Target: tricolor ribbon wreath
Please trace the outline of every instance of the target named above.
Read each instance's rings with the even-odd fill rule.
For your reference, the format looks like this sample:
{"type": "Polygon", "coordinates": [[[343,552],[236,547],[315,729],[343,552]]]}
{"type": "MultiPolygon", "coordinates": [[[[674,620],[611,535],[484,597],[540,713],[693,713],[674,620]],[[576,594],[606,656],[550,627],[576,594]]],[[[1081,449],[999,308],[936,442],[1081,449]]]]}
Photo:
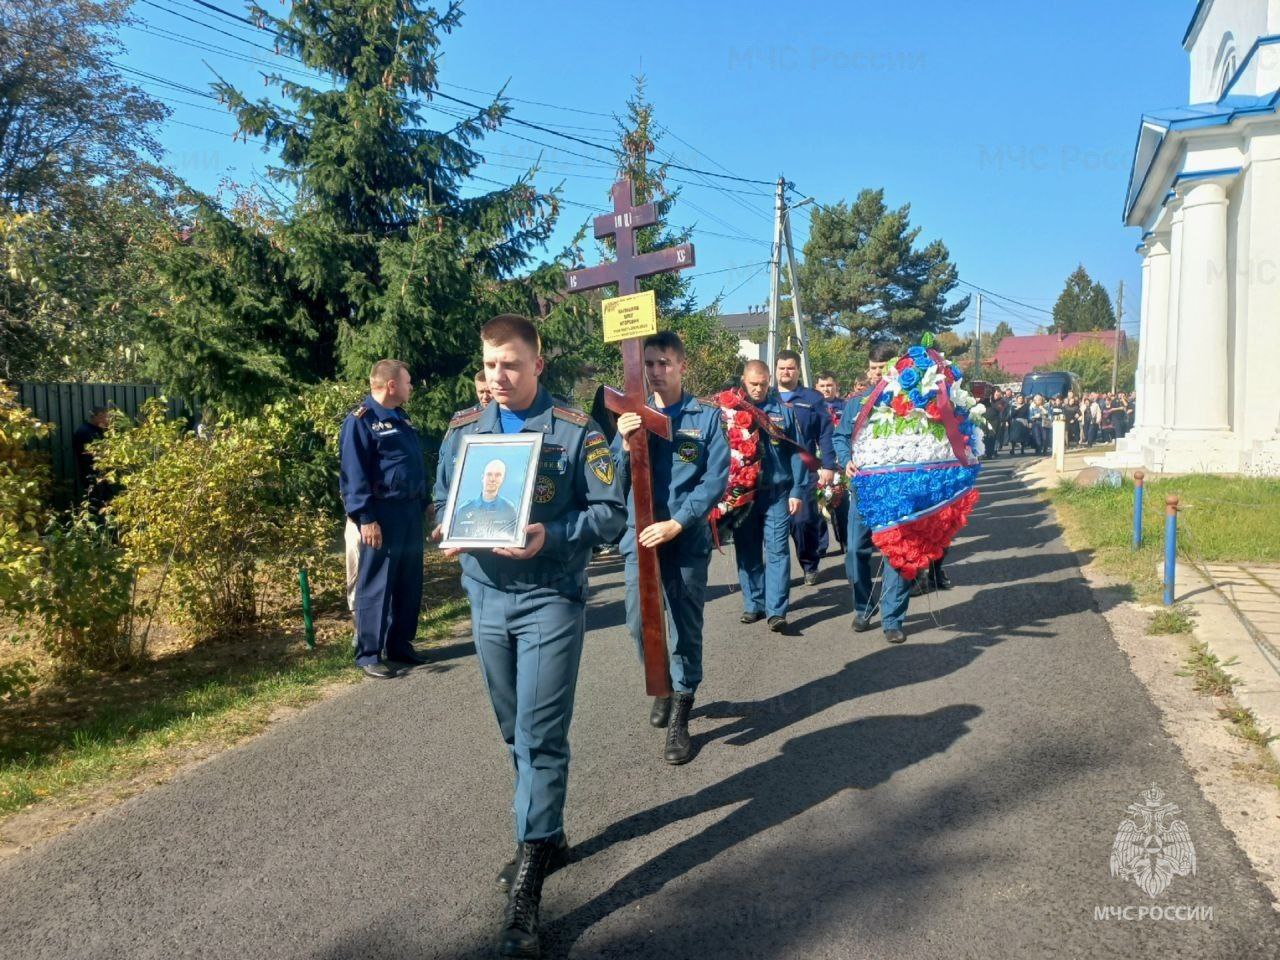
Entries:
{"type": "Polygon", "coordinates": [[[926,334],[923,343],[887,364],[884,376],[863,403],[852,432],[852,461],[858,466],[852,483],[861,517],[872,532],[872,540],[892,567],[909,579],[940,557],[966,522],[979,497],[975,485],[983,450],[983,407],[961,386],[961,372],[932,347],[932,337],[926,334]]]}

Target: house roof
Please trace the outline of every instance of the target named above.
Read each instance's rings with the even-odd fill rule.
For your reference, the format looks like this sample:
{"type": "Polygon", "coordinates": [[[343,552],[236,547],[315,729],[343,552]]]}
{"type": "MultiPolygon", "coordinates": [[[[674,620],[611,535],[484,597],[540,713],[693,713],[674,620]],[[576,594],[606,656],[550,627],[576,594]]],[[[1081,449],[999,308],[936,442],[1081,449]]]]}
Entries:
{"type": "Polygon", "coordinates": [[[723,314],[718,317],[719,322],[729,331],[739,335],[739,339],[745,339],[747,335],[768,327],[769,320],[767,312],[747,312],[745,313],[723,314]]]}
{"type": "MultiPolygon", "coordinates": [[[[999,342],[995,354],[997,368],[1019,377],[1031,372],[1036,368],[1053,363],[1063,351],[1088,341],[1096,341],[1114,349],[1117,330],[1104,330],[1073,333],[1006,337],[999,342]]],[[[1125,345],[1124,333],[1120,332],[1121,348],[1125,345]]]]}

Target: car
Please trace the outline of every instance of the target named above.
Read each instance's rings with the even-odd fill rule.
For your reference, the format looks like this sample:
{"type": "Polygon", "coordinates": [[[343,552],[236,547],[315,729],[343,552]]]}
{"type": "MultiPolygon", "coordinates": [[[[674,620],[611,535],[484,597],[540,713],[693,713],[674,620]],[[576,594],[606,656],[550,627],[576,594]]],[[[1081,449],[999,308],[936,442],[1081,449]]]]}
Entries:
{"type": "Polygon", "coordinates": [[[1021,395],[1029,399],[1038,394],[1047,400],[1073,391],[1077,397],[1082,395],[1081,380],[1075,373],[1063,371],[1029,373],[1025,375],[1020,390],[1021,395]]]}

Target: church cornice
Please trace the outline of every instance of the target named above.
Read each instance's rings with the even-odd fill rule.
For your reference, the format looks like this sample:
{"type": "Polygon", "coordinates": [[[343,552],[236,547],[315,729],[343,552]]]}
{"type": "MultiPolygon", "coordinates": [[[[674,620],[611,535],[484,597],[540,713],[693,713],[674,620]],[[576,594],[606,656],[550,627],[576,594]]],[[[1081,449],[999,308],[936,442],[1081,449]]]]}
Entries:
{"type": "MultiPolygon", "coordinates": [[[[1177,107],[1146,114],[1142,117],[1126,192],[1124,220],[1128,225],[1139,225],[1145,218],[1140,210],[1154,174],[1169,157],[1169,151],[1177,149],[1193,138],[1221,132],[1224,127],[1271,117],[1280,109],[1280,89],[1261,95],[1234,94],[1234,90],[1265,48],[1280,44],[1280,36],[1263,36],[1255,42],[1227,84],[1222,97],[1216,102],[1177,107]]],[[[1167,188],[1179,172],[1166,170],[1160,181],[1167,188]]],[[[1212,2],[1208,1],[1196,15],[1201,18],[1212,2]]]]}

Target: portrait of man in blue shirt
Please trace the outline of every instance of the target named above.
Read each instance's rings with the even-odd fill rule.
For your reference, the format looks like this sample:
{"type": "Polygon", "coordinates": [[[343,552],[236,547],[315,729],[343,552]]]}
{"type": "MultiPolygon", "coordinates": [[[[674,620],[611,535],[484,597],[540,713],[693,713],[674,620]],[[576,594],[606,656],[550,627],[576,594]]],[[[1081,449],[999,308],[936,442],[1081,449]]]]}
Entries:
{"type": "Polygon", "coordinates": [[[485,465],[482,477],[482,494],[459,506],[452,534],[457,539],[511,539],[515,537],[518,512],[514,503],[499,494],[507,474],[507,464],[500,459],[494,458],[485,465]]]}

